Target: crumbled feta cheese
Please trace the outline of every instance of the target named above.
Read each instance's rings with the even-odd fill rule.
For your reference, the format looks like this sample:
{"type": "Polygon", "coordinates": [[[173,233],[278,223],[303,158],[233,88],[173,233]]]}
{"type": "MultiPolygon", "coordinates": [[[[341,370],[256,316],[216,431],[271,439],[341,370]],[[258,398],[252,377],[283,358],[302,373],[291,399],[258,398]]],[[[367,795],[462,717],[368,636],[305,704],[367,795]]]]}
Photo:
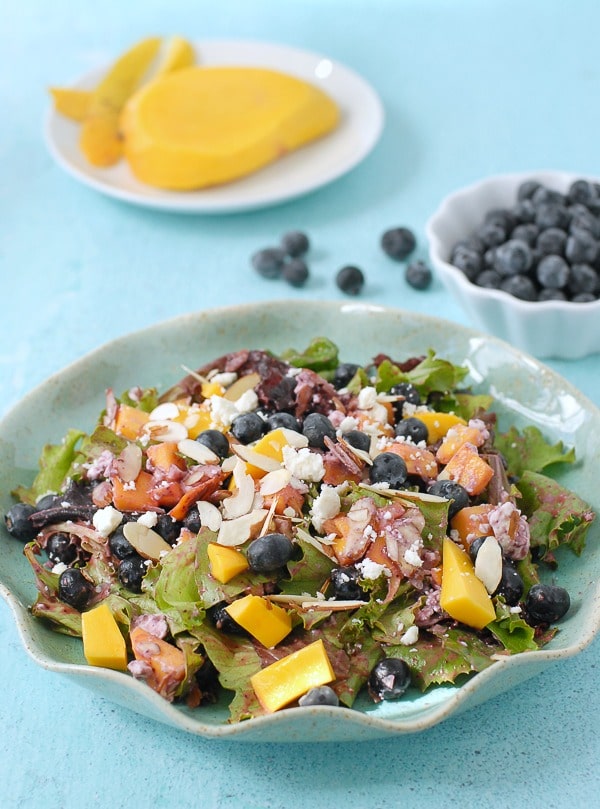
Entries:
{"type": "Polygon", "coordinates": [[[222,385],[225,389],[234,383],[238,378],[236,372],[222,372],[220,373],[215,373],[214,376],[211,376],[211,382],[222,385]]]}
{"type": "Polygon", "coordinates": [[[158,520],[158,515],[154,512],[146,512],[138,517],[137,522],[149,528],[153,528],[157,524],[158,520]]]}
{"type": "Polygon", "coordinates": [[[356,564],[356,567],[359,571],[362,578],[370,580],[376,580],[382,575],[387,577],[391,576],[391,570],[385,565],[375,562],[370,559],[366,558],[356,564]]]}
{"type": "Polygon", "coordinates": [[[357,401],[357,405],[360,410],[371,410],[377,403],[377,390],[373,387],[368,386],[361,389],[358,395],[357,401]]]}
{"type": "Polygon", "coordinates": [[[314,500],[311,511],[311,520],[316,530],[320,532],[325,521],[336,516],[339,512],[341,507],[340,497],[335,487],[324,485],[319,494],[314,500]]]}
{"type": "Polygon", "coordinates": [[[414,567],[420,567],[423,565],[423,561],[419,555],[419,551],[422,546],[422,540],[415,540],[408,549],[404,552],[404,559],[406,562],[414,567]]]}
{"type": "Polygon", "coordinates": [[[258,398],[256,393],[253,389],[249,389],[242,394],[234,403],[236,409],[239,414],[254,411],[258,406],[258,398]]]}
{"type": "Polygon", "coordinates": [[[132,481],[129,481],[123,485],[123,490],[127,491],[131,491],[136,489],[135,480],[130,480],[132,481]]]}
{"type": "Polygon", "coordinates": [[[419,635],[419,630],[417,626],[413,625],[408,628],[400,638],[400,643],[406,646],[410,646],[417,642],[419,635]]]}
{"type": "Polygon", "coordinates": [[[371,524],[368,524],[363,531],[363,536],[367,539],[373,541],[377,538],[377,533],[371,524]]]}
{"type": "Polygon", "coordinates": [[[313,482],[317,482],[321,480],[325,473],[324,464],[321,455],[313,452],[308,448],[303,448],[296,450],[290,446],[285,446],[282,448],[283,458],[283,465],[293,476],[305,481],[313,482]]]}
{"type": "Polygon", "coordinates": [[[340,423],[338,428],[342,435],[358,428],[359,423],[357,419],[351,416],[345,416],[340,423]]]}
{"type": "Polygon", "coordinates": [[[298,375],[302,372],[302,367],[290,366],[286,372],[286,376],[290,377],[294,377],[298,375]]]}
{"type": "Polygon", "coordinates": [[[61,575],[64,571],[68,569],[68,567],[65,563],[61,562],[59,562],[53,566],[51,570],[52,573],[57,575],[61,575]]]}
{"type": "Polygon", "coordinates": [[[236,407],[235,403],[221,396],[213,395],[209,397],[209,404],[213,423],[216,425],[230,426],[232,421],[239,413],[236,407]]]}
{"type": "Polygon", "coordinates": [[[122,513],[111,506],[107,506],[97,510],[94,514],[92,522],[95,528],[101,536],[108,537],[117,527],[121,522],[123,517],[122,513]]]}

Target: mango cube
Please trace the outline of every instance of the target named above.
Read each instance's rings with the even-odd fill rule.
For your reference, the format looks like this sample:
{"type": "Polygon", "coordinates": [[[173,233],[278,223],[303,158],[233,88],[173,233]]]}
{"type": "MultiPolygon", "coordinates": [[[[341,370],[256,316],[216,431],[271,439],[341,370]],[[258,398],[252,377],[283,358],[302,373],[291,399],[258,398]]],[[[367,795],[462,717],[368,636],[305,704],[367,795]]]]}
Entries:
{"type": "MultiPolygon", "coordinates": [[[[288,445],[289,443],[282,429],[278,428],[264,435],[257,443],[252,446],[252,450],[260,455],[263,455],[281,463],[283,459],[283,447],[288,445]]],[[[266,473],[266,471],[248,462],[246,466],[247,473],[251,475],[256,480],[262,478],[266,473]]]]}
{"type": "Polygon", "coordinates": [[[304,694],[311,688],[327,684],[336,678],[322,640],[320,639],[305,647],[284,657],[261,670],[251,677],[251,683],[258,699],[265,710],[273,713],[304,694]]]}
{"type": "Polygon", "coordinates": [[[138,438],[142,429],[149,419],[149,414],[144,411],[126,404],[120,404],[118,407],[115,422],[115,432],[120,435],[129,440],[134,440],[138,438]]]}
{"type": "Polygon", "coordinates": [[[125,640],[109,608],[105,603],[100,605],[82,614],[82,629],[84,652],[87,661],[90,665],[119,670],[127,670],[127,654],[125,640]]]}
{"type": "Polygon", "coordinates": [[[482,581],[476,576],[473,565],[467,553],[449,538],[445,537],[443,543],[442,582],[440,600],[440,605],[452,618],[476,629],[482,629],[496,618],[494,605],[482,581]]]}
{"type": "Polygon", "coordinates": [[[428,430],[428,438],[427,443],[431,445],[444,437],[450,428],[459,424],[466,425],[465,420],[455,414],[431,411],[417,411],[414,415],[426,425],[428,430]]]}
{"type": "Polygon", "coordinates": [[[246,557],[241,552],[234,548],[214,543],[209,543],[207,547],[207,552],[210,564],[210,572],[215,579],[224,584],[240,573],[248,569],[249,565],[246,557]]]}
{"type": "Polygon", "coordinates": [[[253,595],[248,595],[233,602],[226,607],[228,614],[241,626],[267,648],[272,648],[287,636],[292,628],[291,617],[285,610],[263,598],[253,595]]]}

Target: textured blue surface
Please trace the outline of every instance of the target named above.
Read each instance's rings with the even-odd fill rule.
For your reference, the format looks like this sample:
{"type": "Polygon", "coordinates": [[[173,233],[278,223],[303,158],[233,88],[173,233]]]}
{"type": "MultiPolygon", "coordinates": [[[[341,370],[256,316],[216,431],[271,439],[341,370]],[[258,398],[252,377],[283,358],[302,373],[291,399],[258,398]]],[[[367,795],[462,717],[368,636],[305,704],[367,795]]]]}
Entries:
{"type": "MultiPolygon", "coordinates": [[[[591,0],[566,3],[525,0],[370,0],[299,0],[285,4],[271,0],[105,2],[101,4],[7,0],[0,29],[2,120],[0,131],[0,276],[4,293],[0,337],[0,414],[47,376],[106,340],[180,313],[225,304],[285,297],[339,299],[333,276],[344,263],[360,264],[368,278],[362,298],[464,321],[463,314],[437,284],[423,294],[406,287],[399,267],[381,256],[377,239],[384,228],[402,223],[414,227],[425,256],[424,222],[445,193],[489,173],[554,167],[600,177],[600,65],[597,47],[600,6],[591,0]],[[387,111],[387,128],[376,151],[350,175],[306,198],[268,210],[222,217],[180,217],[128,207],[83,188],[53,165],[40,135],[48,85],[66,83],[146,34],[178,32],[191,38],[250,38],[277,41],[327,54],[359,71],[378,89],[387,111]],[[300,291],[258,278],[248,267],[248,255],[292,227],[306,228],[313,242],[311,283],[300,291]]],[[[421,735],[365,745],[240,745],[196,739],[131,714],[34,665],[23,650],[6,606],[1,603],[0,805],[10,807],[128,807],[136,805],[262,808],[339,806],[353,808],[510,806],[561,807],[598,803],[600,642],[505,695],[421,735]]],[[[600,404],[600,356],[580,361],[548,363],[600,404]]]]}

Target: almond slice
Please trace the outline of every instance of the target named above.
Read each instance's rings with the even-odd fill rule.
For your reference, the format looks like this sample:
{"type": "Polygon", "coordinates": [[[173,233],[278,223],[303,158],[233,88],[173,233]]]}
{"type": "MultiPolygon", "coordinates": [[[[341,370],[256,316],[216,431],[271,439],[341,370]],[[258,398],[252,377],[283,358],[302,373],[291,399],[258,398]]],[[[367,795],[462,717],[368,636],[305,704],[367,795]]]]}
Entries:
{"type": "Polygon", "coordinates": [[[488,593],[493,594],[499,586],[502,574],[502,549],[496,538],[492,536],[488,536],[483,542],[478,551],[475,562],[475,574],[483,583],[488,593]]]}
{"type": "Polygon", "coordinates": [[[224,520],[221,525],[216,541],[217,543],[231,547],[241,545],[250,539],[252,532],[261,526],[267,514],[267,509],[256,509],[251,512],[235,519],[229,520],[224,520]]]}
{"type": "Polygon", "coordinates": [[[235,485],[234,494],[223,502],[223,514],[226,519],[234,519],[242,516],[248,513],[252,508],[254,497],[254,481],[252,477],[245,472],[245,463],[239,459],[233,471],[233,480],[235,485]]]}
{"type": "Polygon", "coordinates": [[[199,500],[196,504],[200,519],[201,525],[206,527],[213,532],[218,532],[222,523],[222,515],[218,508],[213,504],[207,501],[199,500]]]}
{"type": "Polygon", "coordinates": [[[260,481],[260,494],[265,497],[280,491],[291,481],[291,474],[286,468],[282,468],[267,473],[260,481]]]}
{"type": "Polygon", "coordinates": [[[264,471],[269,472],[280,469],[282,465],[279,461],[270,457],[254,451],[246,445],[240,444],[232,444],[231,448],[239,458],[264,471]]]}
{"type": "Polygon", "coordinates": [[[251,373],[240,377],[227,388],[224,394],[224,398],[230,401],[236,401],[248,390],[253,389],[260,382],[261,378],[258,373],[251,373]]]}
{"type": "Polygon", "coordinates": [[[149,415],[150,420],[152,421],[175,420],[179,415],[179,407],[173,402],[164,402],[153,409],[149,415]]]}
{"type": "Polygon", "coordinates": [[[125,483],[131,482],[137,478],[142,467],[142,450],[137,444],[129,443],[125,447],[115,461],[115,465],[117,473],[120,479],[125,483]]]}
{"type": "Polygon", "coordinates": [[[178,451],[182,454],[201,464],[212,463],[219,463],[219,457],[205,445],[195,440],[189,438],[185,438],[178,442],[178,451]]]}
{"type": "Polygon", "coordinates": [[[158,420],[156,421],[148,421],[144,426],[142,430],[142,434],[147,436],[151,439],[158,442],[178,442],[183,440],[188,437],[188,432],[186,427],[181,423],[169,420],[158,420]]]}
{"type": "Polygon", "coordinates": [[[161,536],[151,529],[139,522],[129,522],[124,525],[123,529],[123,533],[125,537],[139,554],[142,558],[158,561],[163,554],[171,551],[171,546],[163,540],[161,536]]]}

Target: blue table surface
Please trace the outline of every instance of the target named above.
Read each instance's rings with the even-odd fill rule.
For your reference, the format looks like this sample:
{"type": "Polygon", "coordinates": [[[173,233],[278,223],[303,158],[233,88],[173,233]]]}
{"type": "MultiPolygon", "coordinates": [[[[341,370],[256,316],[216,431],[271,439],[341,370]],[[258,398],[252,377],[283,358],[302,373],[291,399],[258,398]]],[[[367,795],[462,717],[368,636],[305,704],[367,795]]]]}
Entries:
{"type": "MultiPolygon", "coordinates": [[[[361,299],[468,322],[437,281],[425,293],[408,288],[400,269],[382,256],[377,242],[383,229],[404,223],[416,230],[419,257],[426,257],[424,224],[444,193],[491,173],[549,168],[600,176],[600,59],[598,52],[600,5],[594,0],[549,1],[537,0],[290,0],[221,0],[217,3],[104,0],[103,4],[6,0],[0,27],[2,122],[0,129],[0,275],[4,297],[0,325],[0,415],[49,375],[109,339],[179,314],[222,305],[279,298],[343,300],[333,280],[336,269],[349,262],[362,266],[368,279],[361,299]],[[384,135],[373,153],[347,176],[304,198],[252,213],[201,217],[160,213],[113,201],[77,183],[53,163],[42,141],[42,120],[48,106],[47,85],[67,83],[149,33],[180,33],[192,39],[228,38],[276,41],[328,55],[359,71],[378,90],[388,115],[384,135]],[[248,255],[292,227],[306,229],[312,240],[311,280],[301,291],[262,279],[249,269],[248,255]]],[[[249,807],[439,807],[599,805],[600,641],[510,692],[422,734],[364,744],[281,745],[223,743],[191,737],[126,711],[34,664],[23,650],[7,605],[0,604],[1,671],[0,708],[0,806],[5,807],[249,807]]],[[[547,362],[600,405],[600,359],[598,355],[578,361],[547,362]]]]}

